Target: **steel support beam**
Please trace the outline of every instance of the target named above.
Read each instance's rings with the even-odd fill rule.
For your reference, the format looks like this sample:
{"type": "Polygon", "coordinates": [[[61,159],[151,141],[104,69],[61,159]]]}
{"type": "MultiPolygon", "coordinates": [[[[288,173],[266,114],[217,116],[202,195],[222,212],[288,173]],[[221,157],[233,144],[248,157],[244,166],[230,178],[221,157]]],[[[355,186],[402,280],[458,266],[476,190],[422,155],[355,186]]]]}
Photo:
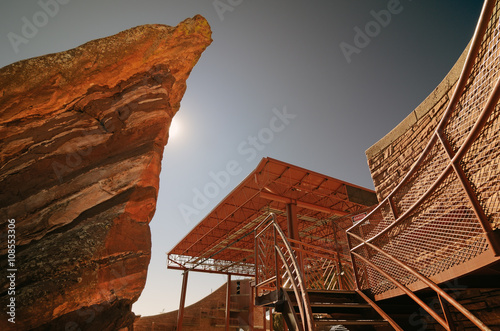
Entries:
{"type": "Polygon", "coordinates": [[[297,205],[292,203],[288,203],[286,206],[287,225],[288,233],[287,233],[289,238],[296,240],[300,240],[299,237],[298,220],[296,211],[297,207],[297,205]]]}
{"type": "Polygon", "coordinates": [[[249,304],[248,323],[249,327],[249,331],[254,331],[254,314],[255,308],[254,291],[254,287],[249,282],[249,300],[250,300],[249,304]]]}
{"type": "MultiPolygon", "coordinates": [[[[287,226],[288,230],[288,237],[294,240],[300,241],[299,232],[299,224],[297,216],[297,205],[293,203],[290,203],[286,205],[287,226]]],[[[303,259],[302,254],[303,253],[299,252],[298,257],[299,268],[301,273],[303,273],[303,259]]],[[[300,247],[296,245],[298,244],[292,242],[292,247],[300,247]]]]}
{"type": "Polygon", "coordinates": [[[344,216],[350,213],[344,211],[330,208],[310,203],[292,199],[275,194],[266,192],[260,192],[260,197],[266,199],[281,202],[286,204],[295,203],[298,207],[316,211],[334,215],[344,216]]]}
{"type": "Polygon", "coordinates": [[[453,317],[449,309],[449,307],[447,301],[445,300],[438,294],[439,303],[440,303],[442,311],[446,321],[447,322],[450,329],[450,331],[456,331],[456,328],[453,322],[453,317]]]}
{"type": "Polygon", "coordinates": [[[266,312],[267,308],[265,307],[263,307],[263,330],[266,331],[267,329],[266,314],[266,312]]]}
{"type": "Polygon", "coordinates": [[[178,313],[177,322],[177,331],[181,331],[182,329],[182,325],[183,321],[184,313],[185,302],[187,289],[188,275],[188,270],[183,271],[183,279],[182,284],[181,295],[178,313]]]}
{"type": "Polygon", "coordinates": [[[231,293],[231,276],[229,273],[227,276],[226,299],[225,316],[225,330],[228,331],[229,331],[230,327],[230,309],[231,299],[230,301],[231,293]]]}
{"type": "Polygon", "coordinates": [[[270,331],[273,331],[274,330],[274,326],[273,311],[274,308],[269,308],[269,315],[270,331]]]}

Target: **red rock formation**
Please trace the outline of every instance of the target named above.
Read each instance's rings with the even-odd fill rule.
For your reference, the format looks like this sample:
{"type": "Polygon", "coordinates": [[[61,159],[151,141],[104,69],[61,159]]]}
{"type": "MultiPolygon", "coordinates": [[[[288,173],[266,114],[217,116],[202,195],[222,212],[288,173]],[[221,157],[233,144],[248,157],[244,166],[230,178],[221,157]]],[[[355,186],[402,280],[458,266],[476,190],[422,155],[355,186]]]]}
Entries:
{"type": "Polygon", "coordinates": [[[113,330],[130,324],[135,316],[130,310],[132,303],[137,300],[145,284],[151,245],[149,223],[155,211],[163,149],[168,140],[168,129],[172,118],[179,108],[189,74],[204,50],[211,42],[211,28],[202,16],[182,21],[176,28],[160,25],[140,26],[107,38],[93,41],[71,50],[18,62],[0,69],[0,201],[0,226],[3,239],[7,237],[8,220],[15,219],[15,264],[8,266],[7,245],[1,244],[0,270],[15,269],[15,294],[9,293],[9,282],[4,272],[1,278],[0,303],[4,309],[11,298],[15,298],[15,325],[9,322],[6,313],[0,320],[0,329],[79,330],[113,330]]]}

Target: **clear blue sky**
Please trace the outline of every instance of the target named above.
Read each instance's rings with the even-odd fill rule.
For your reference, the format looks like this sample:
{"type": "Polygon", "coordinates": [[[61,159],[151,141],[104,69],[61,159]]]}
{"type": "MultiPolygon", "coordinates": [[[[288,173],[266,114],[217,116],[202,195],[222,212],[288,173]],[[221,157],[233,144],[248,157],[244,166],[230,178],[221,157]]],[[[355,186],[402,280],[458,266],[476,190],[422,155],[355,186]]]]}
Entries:
{"type": "MultiPolygon", "coordinates": [[[[152,23],[175,25],[186,18],[200,13],[209,21],[213,31],[213,43],[204,53],[191,74],[180,111],[175,117],[180,129],[165,148],[157,210],[151,225],[153,248],[146,289],[133,309],[136,314],[149,315],[178,308],[181,280],[181,272],[165,269],[165,254],[256,166],[262,157],[268,156],[373,189],[364,151],[391,130],[417,106],[441,81],[464,49],[471,37],[482,5],[482,1],[416,0],[351,1],[343,0],[288,1],[238,0],[57,0],[58,6],[53,5],[55,0],[23,0],[0,2],[0,67],[26,58],[67,50],[93,39],[105,37],[134,26],[152,23]],[[180,206],[193,206],[193,199],[197,191],[203,192],[206,185],[214,181],[210,174],[222,171],[233,160],[242,168],[237,175],[232,175],[228,184],[218,189],[194,214],[182,215],[180,206]],[[272,118],[281,114],[281,124],[269,135],[272,118]],[[26,22],[39,24],[36,30],[22,29],[26,22]],[[26,39],[17,44],[8,39],[15,35],[26,39]]],[[[225,282],[224,275],[190,274],[187,303],[193,303],[225,282]]]]}

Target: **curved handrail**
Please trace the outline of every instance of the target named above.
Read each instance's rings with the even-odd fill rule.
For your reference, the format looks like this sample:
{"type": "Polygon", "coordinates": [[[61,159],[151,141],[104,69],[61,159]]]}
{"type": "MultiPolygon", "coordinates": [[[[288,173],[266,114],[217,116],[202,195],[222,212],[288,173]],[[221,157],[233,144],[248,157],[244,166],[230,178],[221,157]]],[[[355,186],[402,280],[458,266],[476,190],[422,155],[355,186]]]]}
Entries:
{"type": "Polygon", "coordinates": [[[353,252],[353,256],[354,255],[366,263],[372,266],[376,270],[382,274],[388,279],[402,290],[409,296],[426,311],[440,324],[447,330],[451,330],[447,324],[444,319],[443,319],[432,309],[419,298],[410,290],[405,286],[391,276],[382,269],[361,255],[357,253],[353,252]]]}
{"type": "MultiPolygon", "coordinates": [[[[269,215],[255,228],[256,238],[267,229],[272,226],[279,236],[282,241],[291,260],[291,266],[287,261],[285,255],[276,242],[274,244],[274,249],[278,256],[280,257],[292,283],[293,290],[297,300],[304,330],[314,330],[313,320],[311,307],[309,301],[308,295],[302,273],[297,260],[295,256],[294,251],[285,234],[277,223],[276,220],[276,215],[273,213],[269,213],[269,215]],[[267,226],[259,232],[257,231],[263,225],[267,226]],[[297,281],[295,279],[293,274],[295,270],[297,281]]],[[[276,279],[278,279],[280,275],[276,274],[276,279]]],[[[275,273],[278,273],[277,268],[275,273]]]]}
{"type": "MultiPolygon", "coordinates": [[[[414,269],[398,260],[378,247],[365,241],[365,244],[371,248],[382,254],[405,269],[423,282],[447,301],[472,322],[482,330],[490,330],[485,324],[442,289],[435,283],[414,269]]],[[[358,253],[352,252],[352,254],[356,256],[374,268],[406,293],[413,299],[442,325],[446,328],[448,327],[446,322],[442,319],[431,309],[420,300],[405,286],[392,277],[387,273],[370,261],[358,253]]],[[[353,234],[356,239],[364,241],[359,237],[353,234]]]]}
{"type": "MultiPolygon", "coordinates": [[[[302,297],[303,291],[303,287],[298,284],[295,280],[293,276],[293,272],[287,262],[286,258],[281,250],[277,247],[275,247],[276,251],[282,260],[286,270],[289,275],[289,279],[290,279],[295,296],[298,299],[302,297]],[[300,289],[301,294],[298,293],[300,289]]],[[[301,300],[297,300],[300,315],[301,315],[302,326],[304,330],[306,330],[306,318],[304,318],[308,315],[306,312],[306,304],[301,300]]],[[[309,330],[314,330],[310,326],[309,326],[309,330]]],[[[309,324],[309,320],[307,323],[309,324]]]]}
{"type": "MultiPolygon", "coordinates": [[[[309,301],[308,295],[307,293],[305,284],[301,270],[297,261],[293,250],[284,233],[277,223],[273,219],[273,224],[275,228],[279,234],[284,244],[291,259],[297,275],[298,283],[300,287],[301,294],[302,298],[302,303],[305,307],[304,308],[307,322],[309,330],[313,330],[312,315],[311,307],[309,301]]],[[[293,273],[286,267],[291,279],[293,279],[293,273]]],[[[274,246],[278,251],[282,253],[278,246],[274,246]]],[[[284,260],[285,267],[287,265],[286,260],[284,260]]],[[[280,256],[283,260],[284,256],[280,254],[280,256]]]]}
{"type": "MultiPolygon", "coordinates": [[[[407,216],[412,214],[418,206],[422,204],[445,179],[450,172],[454,170],[455,165],[461,160],[467,150],[467,145],[471,144],[479,134],[486,121],[500,99],[500,79],[496,84],[494,89],[489,98],[486,105],[468,136],[467,136],[463,145],[459,149],[451,161],[436,180],[416,202],[411,206],[392,223],[376,235],[366,240],[366,244],[372,242],[392,229],[406,219],[407,216]]],[[[498,243],[493,242],[493,240],[489,235],[493,231],[489,223],[484,224],[481,222],[488,241],[492,248],[494,248],[497,255],[498,243]]],[[[355,235],[349,232],[370,216],[373,212],[377,211],[389,197],[359,222],[347,230],[348,235],[355,235]]],[[[365,244],[362,242],[361,244],[353,248],[353,250],[365,244]]]]}

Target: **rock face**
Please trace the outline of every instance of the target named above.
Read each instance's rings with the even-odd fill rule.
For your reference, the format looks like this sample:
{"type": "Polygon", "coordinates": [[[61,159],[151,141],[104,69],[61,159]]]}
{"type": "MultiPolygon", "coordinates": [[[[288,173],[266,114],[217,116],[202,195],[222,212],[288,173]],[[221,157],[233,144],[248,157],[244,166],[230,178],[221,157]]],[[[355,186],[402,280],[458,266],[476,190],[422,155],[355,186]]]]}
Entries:
{"type": "Polygon", "coordinates": [[[132,324],[134,317],[130,307],[138,298],[145,284],[151,245],[149,223],[155,211],[163,149],[167,141],[170,122],[180,105],[189,73],[211,41],[210,27],[204,17],[197,16],[182,22],[176,27],[157,25],[140,26],[107,38],[93,41],[71,50],[18,62],[0,69],[0,223],[2,238],[0,264],[1,276],[0,305],[9,312],[0,319],[0,330],[113,330],[132,324]],[[15,251],[8,253],[6,241],[15,237],[15,251]],[[6,306],[15,298],[15,310],[6,306]],[[15,324],[8,321],[14,316],[15,324]]]}

